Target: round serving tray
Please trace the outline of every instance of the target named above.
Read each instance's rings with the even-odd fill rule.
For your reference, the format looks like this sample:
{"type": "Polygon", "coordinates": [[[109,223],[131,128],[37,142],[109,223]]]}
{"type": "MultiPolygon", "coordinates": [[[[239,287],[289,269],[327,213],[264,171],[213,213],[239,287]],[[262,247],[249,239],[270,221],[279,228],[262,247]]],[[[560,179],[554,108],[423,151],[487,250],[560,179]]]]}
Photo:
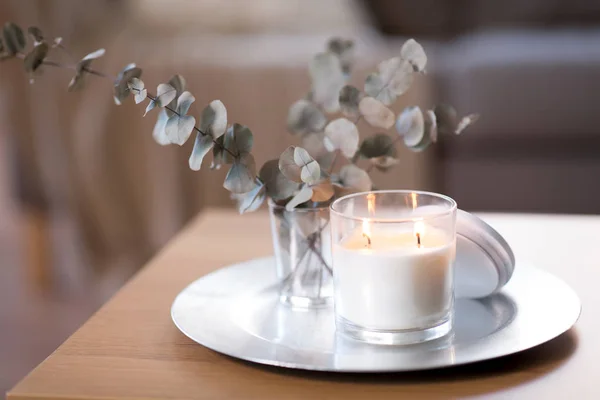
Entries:
{"type": "Polygon", "coordinates": [[[368,372],[409,371],[445,367],[492,359],[525,350],[553,339],[573,326],[580,314],[581,304],[575,292],[561,280],[542,270],[526,265],[518,265],[509,283],[498,293],[482,299],[457,299],[455,303],[454,331],[452,335],[435,341],[409,346],[372,345],[352,340],[336,333],[333,308],[306,310],[296,310],[279,303],[274,261],[271,257],[248,261],[220,269],[195,281],[179,294],[172,305],[171,315],[176,326],[189,338],[215,351],[234,357],[258,363],[290,368],[342,372],[368,372]]]}

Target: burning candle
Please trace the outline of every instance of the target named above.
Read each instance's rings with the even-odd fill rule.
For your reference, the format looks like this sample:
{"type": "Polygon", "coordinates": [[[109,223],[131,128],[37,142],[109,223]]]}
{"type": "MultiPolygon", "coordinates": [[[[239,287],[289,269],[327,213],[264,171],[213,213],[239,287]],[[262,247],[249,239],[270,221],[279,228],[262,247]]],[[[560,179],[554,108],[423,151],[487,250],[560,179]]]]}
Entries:
{"type": "Polygon", "coordinates": [[[333,261],[336,323],[341,330],[359,339],[383,343],[409,343],[422,341],[445,335],[450,330],[453,301],[453,265],[455,254],[454,218],[456,207],[452,200],[444,196],[425,193],[395,191],[352,195],[338,200],[332,205],[333,261]],[[361,205],[364,201],[367,206],[365,211],[361,205]],[[419,199],[424,204],[420,208],[419,199]]]}

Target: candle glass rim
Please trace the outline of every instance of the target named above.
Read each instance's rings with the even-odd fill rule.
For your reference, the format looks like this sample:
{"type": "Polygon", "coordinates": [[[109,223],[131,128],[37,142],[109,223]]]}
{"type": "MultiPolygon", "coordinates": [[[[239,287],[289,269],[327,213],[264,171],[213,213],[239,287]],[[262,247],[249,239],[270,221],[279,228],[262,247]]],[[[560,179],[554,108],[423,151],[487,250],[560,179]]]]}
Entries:
{"type": "Polygon", "coordinates": [[[396,223],[411,222],[427,220],[443,217],[455,213],[458,207],[456,201],[449,196],[434,192],[415,190],[402,190],[383,190],[367,191],[349,194],[339,198],[332,202],[330,206],[330,213],[336,214],[337,216],[358,221],[367,221],[377,223],[396,223]],[[372,193],[375,194],[409,194],[413,193],[420,195],[428,196],[440,199],[446,202],[450,207],[439,212],[430,213],[425,216],[418,216],[395,218],[358,217],[335,209],[336,205],[346,200],[356,197],[365,196],[372,193]]]}

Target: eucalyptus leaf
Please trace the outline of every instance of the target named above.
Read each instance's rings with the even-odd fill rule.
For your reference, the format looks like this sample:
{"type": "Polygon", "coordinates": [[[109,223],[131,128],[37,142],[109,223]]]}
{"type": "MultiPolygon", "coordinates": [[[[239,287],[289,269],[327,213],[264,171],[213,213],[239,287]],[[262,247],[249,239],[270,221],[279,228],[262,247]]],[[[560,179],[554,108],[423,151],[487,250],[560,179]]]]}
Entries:
{"type": "Polygon", "coordinates": [[[286,178],[296,182],[303,182],[311,184],[318,182],[320,179],[321,171],[318,162],[314,160],[307,150],[300,147],[290,146],[282,153],[279,159],[279,169],[286,178]]]}
{"type": "Polygon", "coordinates": [[[369,159],[388,156],[393,158],[397,156],[397,150],[391,137],[384,133],[377,133],[365,139],[362,143],[359,150],[360,155],[369,159]]]}
{"type": "Polygon", "coordinates": [[[238,210],[240,214],[247,212],[252,212],[257,210],[261,206],[264,201],[266,197],[266,186],[262,183],[255,186],[255,188],[248,192],[242,194],[238,194],[232,193],[231,195],[232,199],[236,200],[238,210]]]}
{"type": "Polygon", "coordinates": [[[353,164],[347,164],[340,169],[339,177],[342,184],[345,188],[349,188],[358,191],[362,192],[366,191],[370,191],[372,187],[372,183],[370,178],[366,171],[365,171],[353,164]]]}
{"type": "Polygon", "coordinates": [[[457,126],[454,133],[458,135],[459,134],[467,127],[472,124],[476,122],[479,118],[479,114],[469,114],[461,119],[457,125],[457,126]]]}
{"type": "Polygon", "coordinates": [[[394,92],[398,96],[404,94],[409,88],[413,79],[413,68],[409,62],[398,57],[392,58],[381,62],[378,66],[379,74],[388,88],[394,92]]]}
{"type": "Polygon", "coordinates": [[[155,141],[159,144],[164,146],[172,143],[171,142],[167,135],[165,130],[166,124],[169,118],[164,109],[160,111],[158,115],[157,121],[153,130],[153,137],[155,141]]]}
{"type": "Polygon", "coordinates": [[[297,206],[310,200],[313,194],[312,188],[305,184],[294,196],[291,200],[287,202],[285,207],[287,211],[293,211],[297,206]]]}
{"type": "Polygon", "coordinates": [[[447,104],[439,104],[434,107],[434,112],[436,116],[437,125],[439,134],[449,134],[454,133],[458,122],[456,110],[451,106],[447,104]]]}
{"type": "MultiPolygon", "coordinates": [[[[143,116],[146,116],[147,113],[155,108],[156,108],[157,105],[155,101],[151,100],[148,104],[146,108],[143,116]]],[[[165,116],[166,114],[166,109],[165,111],[165,116]]],[[[147,91],[146,94],[147,96],[147,91]]]]}
{"type": "Polygon", "coordinates": [[[363,95],[356,87],[349,85],[345,85],[341,90],[339,95],[339,99],[340,107],[342,112],[346,117],[353,118],[358,117],[359,113],[359,104],[363,97],[363,95]]]}
{"type": "Polygon", "coordinates": [[[7,54],[12,56],[22,51],[25,47],[26,43],[26,39],[22,30],[19,26],[11,22],[8,22],[4,25],[2,34],[4,46],[7,54]]]}
{"type": "Polygon", "coordinates": [[[177,106],[176,110],[180,115],[184,115],[188,112],[191,105],[195,100],[195,98],[189,91],[185,91],[178,97],[177,102],[177,106]]]}
{"type": "Polygon", "coordinates": [[[415,152],[419,152],[423,151],[427,148],[432,144],[432,141],[431,137],[426,131],[422,139],[419,143],[414,146],[409,147],[407,146],[411,151],[415,152]]]}
{"type": "Polygon", "coordinates": [[[134,99],[136,104],[138,104],[145,100],[147,93],[144,82],[141,79],[137,78],[133,78],[129,81],[128,85],[129,89],[134,92],[134,99]]]}
{"type": "Polygon", "coordinates": [[[330,200],[334,194],[334,190],[333,186],[330,181],[324,181],[316,185],[311,186],[313,191],[312,195],[311,200],[315,202],[324,202],[330,200]]]}
{"type": "Polygon", "coordinates": [[[401,58],[409,62],[413,67],[414,71],[419,72],[423,72],[427,63],[427,57],[425,52],[422,46],[418,42],[411,38],[405,42],[401,49],[400,54],[401,58]]]}
{"type": "Polygon", "coordinates": [[[47,55],[49,50],[48,44],[44,42],[41,42],[34,47],[24,58],[24,68],[26,72],[35,72],[43,62],[47,55]]]}
{"type": "Polygon", "coordinates": [[[266,188],[266,194],[275,201],[285,200],[293,196],[300,186],[299,184],[288,179],[281,173],[279,166],[279,160],[274,159],[266,162],[259,171],[259,176],[266,188]]]}
{"type": "Polygon", "coordinates": [[[431,145],[432,141],[430,136],[426,135],[424,135],[422,140],[417,145],[410,147],[408,147],[411,151],[416,152],[420,152],[424,150],[431,145]]]}
{"type": "Polygon", "coordinates": [[[433,136],[437,136],[437,125],[435,115],[430,109],[424,113],[423,117],[424,121],[424,132],[422,137],[420,141],[416,144],[412,143],[407,144],[407,146],[411,151],[416,152],[420,152],[426,149],[433,141],[433,136]]]}
{"type": "MultiPolygon", "coordinates": [[[[81,61],[89,61],[97,59],[102,57],[105,53],[105,49],[102,48],[86,55],[81,61]]],[[[89,66],[89,64],[86,64],[84,63],[85,66],[89,66]]]]}
{"type": "Polygon", "coordinates": [[[325,134],[321,132],[317,133],[306,134],[302,138],[301,143],[302,143],[301,147],[305,149],[315,161],[317,161],[322,171],[326,171],[330,169],[336,153],[329,152],[324,143],[325,138],[325,134]]]}
{"type": "Polygon", "coordinates": [[[392,92],[388,90],[384,90],[385,83],[379,74],[375,72],[368,75],[365,81],[364,90],[365,93],[370,96],[376,98],[386,105],[390,105],[394,103],[398,96],[392,92]]]}
{"type": "Polygon", "coordinates": [[[42,31],[38,27],[32,26],[28,28],[28,32],[29,36],[33,39],[34,43],[34,45],[38,45],[40,43],[44,41],[44,36],[42,31]]]}
{"type": "Polygon", "coordinates": [[[407,147],[413,147],[418,145],[424,137],[425,133],[424,119],[423,114],[419,107],[414,106],[405,108],[402,113],[398,117],[396,123],[396,130],[403,138],[404,142],[407,147]]]}
{"type": "Polygon", "coordinates": [[[69,83],[67,90],[70,91],[74,91],[80,89],[83,85],[84,81],[84,77],[83,73],[76,73],[72,78],[69,83]]]}
{"type": "MultiPolygon", "coordinates": [[[[92,61],[101,57],[105,54],[105,49],[99,49],[95,51],[86,55],[84,58],[79,61],[75,67],[75,74],[69,83],[68,90],[71,91],[77,90],[83,86],[85,70],[91,66],[92,61]]],[[[128,87],[125,87],[125,97],[129,91],[128,87]]]]}
{"type": "Polygon", "coordinates": [[[253,145],[253,135],[249,128],[243,125],[235,123],[228,128],[224,136],[224,147],[230,152],[225,152],[223,155],[225,162],[229,163],[234,161],[231,153],[236,157],[240,157],[250,152],[253,145]]]}
{"type": "Polygon", "coordinates": [[[382,171],[386,171],[395,165],[396,165],[400,162],[397,158],[389,156],[382,156],[378,157],[370,158],[369,160],[378,170],[382,171]]]}
{"type": "Polygon", "coordinates": [[[312,184],[318,182],[320,179],[321,173],[319,164],[314,160],[306,150],[300,147],[296,147],[294,150],[294,160],[297,165],[301,167],[301,180],[306,183],[312,184]]]}
{"type": "Polygon", "coordinates": [[[200,126],[200,130],[210,135],[214,138],[217,138],[221,136],[225,133],[227,126],[227,111],[223,103],[219,100],[214,100],[203,109],[200,126]]]}
{"type": "MultiPolygon", "coordinates": [[[[145,89],[139,89],[141,90],[136,90],[134,93],[134,100],[136,104],[138,104],[144,101],[147,96],[147,90],[145,89]]],[[[155,107],[150,105],[151,101],[146,108],[144,115],[145,116],[149,110],[153,109],[155,107]]]]}
{"type": "MultiPolygon", "coordinates": [[[[177,99],[186,89],[186,81],[182,75],[176,74],[169,79],[168,84],[173,87],[176,91],[176,97],[169,103],[164,107],[168,107],[167,106],[171,109],[175,109],[177,105],[177,99]]],[[[171,110],[167,109],[167,114],[170,116],[174,114],[171,110]]]]}
{"type": "Polygon", "coordinates": [[[438,133],[437,124],[437,119],[433,110],[427,110],[425,113],[424,120],[425,124],[424,126],[425,130],[425,134],[431,139],[431,142],[437,142],[438,133]]]}
{"type": "Polygon", "coordinates": [[[188,140],[194,128],[196,122],[194,116],[178,115],[172,115],[167,121],[165,129],[166,135],[169,139],[171,143],[175,144],[182,145],[188,140]]]}
{"type": "Polygon", "coordinates": [[[178,95],[182,93],[186,90],[186,81],[184,77],[178,74],[174,75],[169,79],[168,84],[175,88],[177,92],[178,95]]]}
{"type": "Polygon", "coordinates": [[[354,50],[355,46],[353,41],[348,39],[338,38],[332,38],[327,45],[327,50],[332,53],[336,55],[340,61],[341,66],[342,70],[345,74],[349,74],[351,69],[352,64],[354,57],[354,50]]]}
{"type": "Polygon", "coordinates": [[[357,151],[359,143],[359,133],[355,124],[346,118],[339,118],[330,122],[325,128],[325,136],[326,138],[325,145],[329,151],[333,151],[339,149],[346,158],[352,157],[357,151]]]}
{"type": "Polygon", "coordinates": [[[458,119],[456,110],[452,106],[445,104],[439,104],[435,106],[434,111],[437,123],[437,127],[439,134],[459,134],[468,126],[476,122],[479,117],[479,114],[471,114],[466,116],[459,120],[458,119]]]}
{"type": "Polygon", "coordinates": [[[216,143],[213,148],[213,160],[211,163],[210,170],[214,169],[219,170],[224,162],[225,162],[224,157],[225,152],[224,147],[224,136],[221,136],[215,139],[216,143]]]}
{"type": "MultiPolygon", "coordinates": [[[[155,100],[158,106],[163,107],[167,106],[167,105],[176,99],[177,93],[175,88],[169,84],[162,83],[157,86],[157,91],[156,100],[155,100]]],[[[175,109],[177,105],[176,104],[171,108],[175,109]]]]}
{"type": "MultiPolygon", "coordinates": [[[[150,111],[158,106],[163,107],[168,107],[174,110],[177,108],[177,98],[178,94],[175,88],[169,84],[162,83],[158,85],[157,90],[157,94],[155,98],[150,101],[145,111],[144,116],[150,111]]],[[[166,114],[170,117],[176,114],[168,109],[166,109],[166,114]]]]}
{"type": "Polygon", "coordinates": [[[335,54],[328,52],[318,54],[311,60],[309,71],[312,82],[312,100],[327,112],[337,112],[339,109],[339,92],[344,85],[346,79],[343,72],[340,60],[335,54]]]}
{"type": "Polygon", "coordinates": [[[254,188],[256,176],[256,167],[254,159],[251,154],[246,153],[241,157],[235,160],[226,176],[223,187],[233,193],[245,193],[252,190],[254,188]]]}
{"type": "MultiPolygon", "coordinates": [[[[127,65],[124,69],[120,71],[115,82],[114,87],[114,100],[117,105],[121,105],[124,100],[126,99],[130,92],[128,85],[129,81],[134,78],[141,78],[142,70],[132,63],[127,65]]],[[[88,57],[94,55],[94,52],[89,55],[85,57],[88,57]]]]}
{"type": "Polygon", "coordinates": [[[292,181],[297,182],[302,182],[301,174],[302,166],[297,165],[294,159],[295,146],[290,146],[280,155],[278,165],[281,172],[286,178],[292,181]]]}
{"type": "Polygon", "coordinates": [[[390,105],[396,101],[397,97],[405,93],[412,83],[413,77],[413,67],[409,62],[398,57],[395,57],[384,61],[379,64],[377,73],[370,74],[367,78],[365,84],[365,92],[370,96],[375,98],[380,101],[385,105],[390,105]]]}
{"type": "Polygon", "coordinates": [[[290,108],[288,113],[287,122],[288,130],[293,133],[300,134],[305,134],[313,132],[321,132],[327,121],[327,119],[321,110],[312,102],[308,100],[302,99],[295,102],[290,108]]]}
{"type": "Polygon", "coordinates": [[[189,165],[190,169],[196,171],[200,170],[203,160],[206,155],[212,149],[214,145],[212,137],[209,135],[204,135],[197,133],[192,152],[189,159],[189,165]]]}
{"type": "Polygon", "coordinates": [[[394,125],[395,119],[394,113],[381,102],[372,97],[364,97],[359,104],[359,112],[370,125],[377,128],[388,129],[394,125]]]}

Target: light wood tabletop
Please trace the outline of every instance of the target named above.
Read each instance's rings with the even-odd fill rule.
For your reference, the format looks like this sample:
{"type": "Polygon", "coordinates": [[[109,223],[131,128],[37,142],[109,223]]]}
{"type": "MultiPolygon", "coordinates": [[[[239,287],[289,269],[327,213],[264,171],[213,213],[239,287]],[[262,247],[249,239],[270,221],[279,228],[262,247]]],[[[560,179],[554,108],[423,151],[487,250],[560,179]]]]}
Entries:
{"type": "Polygon", "coordinates": [[[220,355],[193,342],[178,331],[170,320],[170,306],[177,293],[195,279],[223,266],[272,253],[268,217],[264,212],[240,216],[230,211],[207,210],[166,246],[154,259],[96,314],[58,349],[8,393],[8,399],[113,399],[136,398],[260,399],[267,398],[285,399],[330,398],[358,399],[391,398],[432,398],[465,397],[545,399],[585,399],[600,398],[600,321],[600,216],[565,216],[498,214],[482,214],[483,218],[504,235],[515,251],[517,262],[525,260],[562,278],[579,294],[583,304],[583,313],[575,328],[548,343],[518,354],[477,364],[426,372],[370,375],[300,372],[256,365],[220,355]]]}

